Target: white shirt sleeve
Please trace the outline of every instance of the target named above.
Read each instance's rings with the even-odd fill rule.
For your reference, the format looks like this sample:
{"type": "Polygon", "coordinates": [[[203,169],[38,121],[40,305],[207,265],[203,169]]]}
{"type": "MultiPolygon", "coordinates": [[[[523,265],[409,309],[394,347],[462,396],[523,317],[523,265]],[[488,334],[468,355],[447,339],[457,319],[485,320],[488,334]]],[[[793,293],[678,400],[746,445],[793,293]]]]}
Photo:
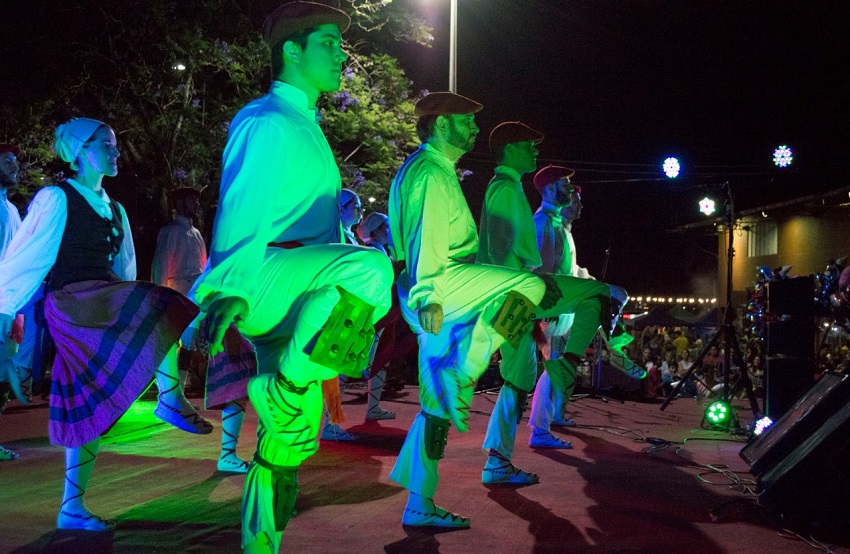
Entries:
{"type": "Polygon", "coordinates": [[[113,270],[119,278],[125,281],[131,281],[136,280],[137,275],[136,256],[132,233],[128,218],[124,207],[118,202],[124,234],[122,245],[119,252],[113,260],[113,270]]]}
{"type": "Polygon", "coordinates": [[[0,264],[0,313],[12,316],[23,307],[41,284],[56,261],[67,219],[67,205],[65,196],[61,189],[52,186],[41,189],[32,201],[20,228],[13,238],[0,264]]]}

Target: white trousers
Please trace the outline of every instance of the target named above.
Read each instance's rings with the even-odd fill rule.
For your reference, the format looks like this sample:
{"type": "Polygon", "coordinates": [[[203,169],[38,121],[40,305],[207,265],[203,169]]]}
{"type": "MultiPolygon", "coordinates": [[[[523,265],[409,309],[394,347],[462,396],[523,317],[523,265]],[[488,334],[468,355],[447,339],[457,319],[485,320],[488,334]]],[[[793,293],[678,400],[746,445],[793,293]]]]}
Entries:
{"type": "MultiPolygon", "coordinates": [[[[337,376],[337,372],[309,361],[312,344],[340,297],[336,287],[341,287],[376,307],[372,323],[384,316],[391,304],[390,289],[394,276],[388,258],[378,250],[345,244],[309,246],[293,249],[268,248],[263,264],[255,305],[240,327],[241,332],[254,344],[258,358],[258,372],[266,374],[280,372],[296,385],[309,387],[303,395],[293,395],[286,399],[300,415],[289,424],[292,430],[285,438],[271,435],[259,422],[257,433],[257,454],[275,466],[298,466],[318,449],[317,438],[320,429],[322,409],[321,381],[337,376]]],[[[279,549],[282,532],[275,530],[272,487],[272,472],[253,462],[246,477],[242,508],[242,545],[248,545],[264,535],[273,543],[275,553],[279,549]]]]}
{"type": "MultiPolygon", "coordinates": [[[[505,341],[495,330],[491,324],[511,290],[515,290],[537,304],[543,296],[545,287],[542,281],[532,274],[499,267],[468,264],[453,264],[446,269],[443,304],[444,320],[440,333],[436,335],[425,333],[419,324],[417,313],[407,307],[408,291],[404,272],[399,280],[399,292],[402,315],[417,335],[419,343],[419,375],[420,401],[423,411],[441,418],[451,420],[462,433],[468,430],[468,413],[475,382],[485,371],[492,355],[505,341]]],[[[437,460],[431,460],[425,453],[425,417],[418,415],[412,425],[393,469],[389,477],[411,491],[427,498],[433,498],[438,481],[437,460]]]]}

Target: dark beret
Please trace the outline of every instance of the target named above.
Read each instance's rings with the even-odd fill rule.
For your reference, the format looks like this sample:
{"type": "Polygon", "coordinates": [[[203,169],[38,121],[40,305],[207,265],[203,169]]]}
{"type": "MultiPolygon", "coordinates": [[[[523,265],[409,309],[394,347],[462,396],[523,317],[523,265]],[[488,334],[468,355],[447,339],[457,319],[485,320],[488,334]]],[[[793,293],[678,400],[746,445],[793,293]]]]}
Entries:
{"type": "Polygon", "coordinates": [[[172,204],[175,204],[180,201],[185,199],[194,197],[200,199],[201,194],[200,190],[193,187],[183,187],[172,190],[169,194],[169,199],[172,204]]]}
{"type": "Polygon", "coordinates": [[[282,5],[269,15],[266,19],[263,26],[263,35],[266,42],[271,46],[276,44],[286,39],[296,32],[326,24],[335,24],[342,34],[349,28],[351,20],[347,14],[335,8],[321,4],[299,0],[282,5]]]}
{"type": "Polygon", "coordinates": [[[539,191],[546,187],[548,185],[563,178],[570,178],[574,175],[575,171],[571,169],[561,166],[549,165],[539,170],[535,175],[533,181],[535,188],[539,191]]]}
{"type": "Polygon", "coordinates": [[[489,136],[489,147],[492,152],[496,152],[499,148],[512,143],[529,141],[538,144],[543,140],[544,135],[522,123],[518,122],[505,122],[500,124],[493,129],[489,136]]]}
{"type": "Polygon", "coordinates": [[[483,109],[483,105],[463,96],[449,92],[434,92],[425,96],[416,103],[415,108],[415,115],[418,117],[429,115],[466,114],[479,112],[483,109]]]}
{"type": "Polygon", "coordinates": [[[18,159],[21,155],[21,150],[15,145],[11,144],[7,144],[3,143],[5,144],[0,144],[0,154],[11,152],[18,159]]]}

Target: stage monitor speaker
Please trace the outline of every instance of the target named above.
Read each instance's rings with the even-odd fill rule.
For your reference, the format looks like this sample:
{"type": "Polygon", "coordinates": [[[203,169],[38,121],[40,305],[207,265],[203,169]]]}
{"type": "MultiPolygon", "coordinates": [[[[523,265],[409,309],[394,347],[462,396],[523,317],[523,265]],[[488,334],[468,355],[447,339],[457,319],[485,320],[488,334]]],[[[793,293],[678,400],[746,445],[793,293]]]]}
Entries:
{"type": "Polygon", "coordinates": [[[767,323],[766,355],[770,357],[781,356],[793,357],[803,359],[815,359],[815,321],[813,317],[800,318],[783,321],[772,321],[767,323]]]}
{"type": "Polygon", "coordinates": [[[764,376],[765,414],[775,421],[789,410],[798,398],[814,384],[814,361],[810,358],[794,358],[768,357],[764,376]]]}
{"type": "Polygon", "coordinates": [[[807,276],[768,282],[766,286],[767,296],[767,311],[776,316],[806,317],[814,315],[814,280],[812,276],[807,276]]]}
{"type": "Polygon", "coordinates": [[[740,455],[748,464],[753,475],[758,477],[770,470],[804,441],[818,431],[828,419],[841,409],[846,404],[850,404],[850,376],[825,373],[818,382],[794,403],[785,415],[778,419],[761,435],[756,437],[740,451],[740,455]]]}
{"type": "Polygon", "coordinates": [[[839,523],[844,529],[850,520],[850,403],[846,403],[820,427],[788,455],[760,477],[759,484],[758,503],[770,511],[790,520],[813,523],[839,523]]]}

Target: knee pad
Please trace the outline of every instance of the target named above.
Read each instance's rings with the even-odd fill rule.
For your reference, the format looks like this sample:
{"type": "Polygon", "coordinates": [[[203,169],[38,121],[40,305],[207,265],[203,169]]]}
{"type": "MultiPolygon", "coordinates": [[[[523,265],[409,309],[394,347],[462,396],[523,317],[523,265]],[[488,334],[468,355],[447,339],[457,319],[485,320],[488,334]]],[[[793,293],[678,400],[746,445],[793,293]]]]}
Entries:
{"type": "Polygon", "coordinates": [[[337,285],[340,298],[317,338],[309,358],[313,362],[352,377],[362,377],[362,370],[368,366],[368,358],[374,337],[373,315],[375,307],[337,285]]]}
{"type": "Polygon", "coordinates": [[[424,439],[426,455],[432,460],[438,460],[444,457],[444,453],[450,424],[449,420],[422,411],[421,413],[425,419],[425,426],[424,439]]]}
{"type": "Polygon", "coordinates": [[[518,292],[514,291],[510,291],[507,296],[492,325],[498,334],[505,338],[505,340],[515,348],[518,346],[523,334],[529,332],[533,314],[536,306],[529,298],[518,292]]]}
{"type": "Polygon", "coordinates": [[[275,522],[275,531],[283,532],[292,516],[299,489],[297,479],[299,466],[276,466],[265,460],[255,453],[253,461],[262,467],[272,472],[273,509],[275,522]]]}
{"type": "Polygon", "coordinates": [[[558,285],[557,281],[550,275],[545,273],[542,273],[537,276],[544,282],[545,288],[544,295],[539,304],[541,309],[545,311],[554,307],[563,297],[563,293],[558,285]]]}
{"type": "Polygon", "coordinates": [[[515,391],[517,395],[517,413],[516,420],[518,425],[521,421],[522,417],[527,408],[528,398],[528,391],[522,389],[505,379],[503,385],[515,391]]]}

